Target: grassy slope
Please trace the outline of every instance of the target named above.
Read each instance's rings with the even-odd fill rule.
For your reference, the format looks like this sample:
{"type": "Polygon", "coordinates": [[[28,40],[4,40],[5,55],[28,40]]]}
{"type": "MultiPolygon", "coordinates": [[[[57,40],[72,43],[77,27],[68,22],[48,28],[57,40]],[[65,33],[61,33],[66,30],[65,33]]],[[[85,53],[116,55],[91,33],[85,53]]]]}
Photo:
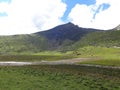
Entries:
{"type": "Polygon", "coordinates": [[[89,46],[87,45],[96,46],[103,46],[107,47],[116,46],[120,47],[120,30],[112,30],[108,31],[100,32],[95,32],[88,34],[80,40],[81,41],[77,43],[80,44],[82,46],[89,46]]]}
{"type": "Polygon", "coordinates": [[[68,47],[70,48],[77,49],[73,52],[77,54],[82,54],[78,56],[81,57],[95,57],[99,59],[99,60],[90,61],[84,62],[81,63],[86,64],[96,64],[105,65],[120,66],[120,47],[119,49],[120,45],[120,30],[117,31],[117,30],[112,31],[114,30],[110,31],[98,32],[95,32],[88,34],[85,36],[78,42],[72,46],[68,47]]]}
{"type": "Polygon", "coordinates": [[[119,90],[120,88],[120,78],[119,73],[120,75],[120,70],[116,69],[104,69],[88,67],[84,67],[67,65],[59,65],[55,66],[33,66],[15,67],[0,67],[0,89],[3,90],[41,90],[119,90]]]}
{"type": "Polygon", "coordinates": [[[74,51],[74,54],[81,54],[77,57],[94,57],[96,59],[98,60],[87,61],[85,62],[81,62],[81,64],[96,64],[105,65],[120,66],[120,48],[114,48],[110,47],[112,48],[100,47],[87,46],[87,47],[80,48],[76,51],[74,51]]]}
{"type": "Polygon", "coordinates": [[[17,53],[21,54],[19,53],[32,53],[39,52],[48,48],[47,44],[47,40],[43,37],[42,37],[39,35],[40,36],[33,34],[29,35],[21,35],[7,36],[0,36],[0,52],[1,54],[5,54],[9,53],[7,54],[11,53],[15,54],[17,53]]]}

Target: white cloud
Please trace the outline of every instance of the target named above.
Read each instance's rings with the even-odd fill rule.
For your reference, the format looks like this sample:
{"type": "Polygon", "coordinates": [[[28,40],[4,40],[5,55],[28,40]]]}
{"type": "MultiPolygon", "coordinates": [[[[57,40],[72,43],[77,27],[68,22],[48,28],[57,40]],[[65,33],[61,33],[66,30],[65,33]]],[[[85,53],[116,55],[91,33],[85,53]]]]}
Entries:
{"type": "Polygon", "coordinates": [[[91,21],[92,13],[86,5],[81,5],[77,4],[72,10],[70,14],[69,13],[69,17],[73,22],[73,23],[77,24],[83,27],[86,27],[84,26],[89,25],[90,21],[91,21]]]}
{"type": "Polygon", "coordinates": [[[1,3],[0,4],[0,12],[3,12],[7,10],[8,8],[8,3],[3,2],[1,3]]]}
{"type": "Polygon", "coordinates": [[[88,6],[84,5],[80,5],[80,3],[78,6],[78,4],[74,7],[69,15],[69,17],[72,21],[74,23],[80,26],[81,27],[93,28],[104,29],[110,29],[116,27],[119,23],[120,25],[120,14],[118,10],[119,10],[120,6],[120,1],[118,0],[96,0],[96,4],[88,6]],[[110,6],[109,8],[103,11],[102,10],[101,8],[99,12],[99,13],[96,14],[95,19],[93,19],[93,17],[95,13],[95,12],[101,4],[103,4],[104,3],[109,4],[110,6]]]}
{"type": "Polygon", "coordinates": [[[7,34],[16,34],[31,33],[36,32],[42,30],[48,29],[60,24],[63,23],[60,18],[62,17],[66,9],[66,4],[65,4],[60,0],[11,0],[13,1],[9,4],[5,3],[0,3],[2,5],[2,9],[0,9],[0,12],[3,11],[7,12],[8,16],[9,17],[0,17],[0,35],[7,34]],[[38,26],[39,28],[39,29],[35,27],[38,26]]]}

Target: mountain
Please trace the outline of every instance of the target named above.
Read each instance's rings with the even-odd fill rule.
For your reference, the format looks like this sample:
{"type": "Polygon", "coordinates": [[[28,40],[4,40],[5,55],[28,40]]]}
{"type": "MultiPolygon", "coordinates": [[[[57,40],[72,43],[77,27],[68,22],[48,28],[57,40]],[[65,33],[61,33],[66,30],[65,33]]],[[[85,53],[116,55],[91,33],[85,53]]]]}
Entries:
{"type": "Polygon", "coordinates": [[[110,30],[106,31],[100,30],[95,29],[87,28],[78,27],[78,26],[71,23],[67,23],[67,24],[60,25],[48,30],[34,33],[32,34],[19,35],[5,36],[0,36],[0,54],[30,54],[45,51],[51,50],[62,51],[74,50],[74,49],[90,45],[95,46],[108,46],[106,47],[115,46],[120,46],[120,30],[110,30]]]}
{"type": "Polygon", "coordinates": [[[69,23],[61,25],[46,31],[40,32],[35,33],[35,34],[40,35],[47,38],[47,39],[49,43],[49,45],[51,49],[56,49],[61,47],[59,46],[66,45],[70,45],[78,41],[84,36],[89,33],[94,32],[99,30],[89,28],[85,28],[77,27],[79,26],[72,24],[70,21],[69,23]]]}
{"type": "Polygon", "coordinates": [[[60,50],[68,46],[72,45],[78,41],[87,34],[93,32],[98,31],[94,29],[83,28],[79,27],[78,26],[71,23],[67,23],[67,24],[60,25],[49,30],[44,31],[31,34],[21,35],[4,36],[0,36],[0,52],[1,54],[12,53],[16,52],[19,53],[34,53],[47,50],[60,50]]]}
{"type": "Polygon", "coordinates": [[[66,23],[68,24],[61,25],[46,31],[38,32],[34,34],[45,36],[47,39],[51,40],[55,40],[61,42],[66,39],[73,40],[73,41],[77,41],[78,40],[86,34],[90,32],[98,31],[95,29],[90,29],[78,27],[78,26],[71,23],[66,23]]]}

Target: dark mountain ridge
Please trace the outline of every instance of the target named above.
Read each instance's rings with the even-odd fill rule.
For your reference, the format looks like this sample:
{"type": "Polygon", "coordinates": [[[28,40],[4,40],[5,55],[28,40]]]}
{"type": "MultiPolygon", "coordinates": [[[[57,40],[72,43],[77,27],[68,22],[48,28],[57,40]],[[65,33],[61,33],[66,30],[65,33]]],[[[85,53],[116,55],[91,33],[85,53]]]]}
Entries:
{"type": "Polygon", "coordinates": [[[88,28],[84,28],[78,27],[78,26],[73,24],[69,22],[69,23],[58,26],[49,30],[44,31],[35,33],[35,34],[44,36],[48,39],[51,40],[56,39],[56,40],[61,42],[62,40],[67,39],[73,40],[76,41],[78,40],[86,34],[91,32],[98,31],[100,30],[88,28]]]}
{"type": "Polygon", "coordinates": [[[106,46],[107,44],[111,44],[108,46],[119,46],[120,38],[120,30],[109,30],[107,31],[95,29],[87,28],[78,27],[78,26],[71,23],[67,23],[67,24],[60,25],[48,30],[35,33],[31,34],[21,35],[3,36],[0,36],[0,52],[1,54],[12,53],[33,53],[45,51],[52,50],[58,50],[60,51],[65,50],[63,51],[74,50],[76,48],[80,48],[81,46],[96,45],[102,45],[106,46]]]}
{"type": "Polygon", "coordinates": [[[84,28],[78,27],[79,26],[72,24],[74,23],[69,22],[69,23],[58,26],[46,31],[38,32],[34,34],[40,35],[46,37],[49,43],[50,43],[50,47],[56,47],[56,48],[64,43],[64,41],[68,40],[71,42],[69,43],[68,44],[68,45],[72,44],[76,42],[82,38],[84,36],[89,33],[93,32],[100,31],[100,30],[88,28],[84,28]]]}

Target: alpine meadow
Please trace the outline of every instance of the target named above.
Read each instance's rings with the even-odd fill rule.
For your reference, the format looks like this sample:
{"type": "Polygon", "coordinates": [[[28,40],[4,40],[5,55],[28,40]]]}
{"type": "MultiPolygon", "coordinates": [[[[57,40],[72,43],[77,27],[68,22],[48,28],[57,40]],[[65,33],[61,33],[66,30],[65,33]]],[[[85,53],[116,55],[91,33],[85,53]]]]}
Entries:
{"type": "Polygon", "coordinates": [[[30,34],[12,35],[6,36],[0,36],[0,89],[3,90],[120,90],[120,29],[116,28],[109,30],[101,30],[89,28],[83,28],[73,24],[73,23],[69,22],[69,23],[57,26],[49,30],[34,33],[30,34]],[[26,62],[30,64],[19,64],[19,62],[21,62],[25,63],[26,62]]]}

